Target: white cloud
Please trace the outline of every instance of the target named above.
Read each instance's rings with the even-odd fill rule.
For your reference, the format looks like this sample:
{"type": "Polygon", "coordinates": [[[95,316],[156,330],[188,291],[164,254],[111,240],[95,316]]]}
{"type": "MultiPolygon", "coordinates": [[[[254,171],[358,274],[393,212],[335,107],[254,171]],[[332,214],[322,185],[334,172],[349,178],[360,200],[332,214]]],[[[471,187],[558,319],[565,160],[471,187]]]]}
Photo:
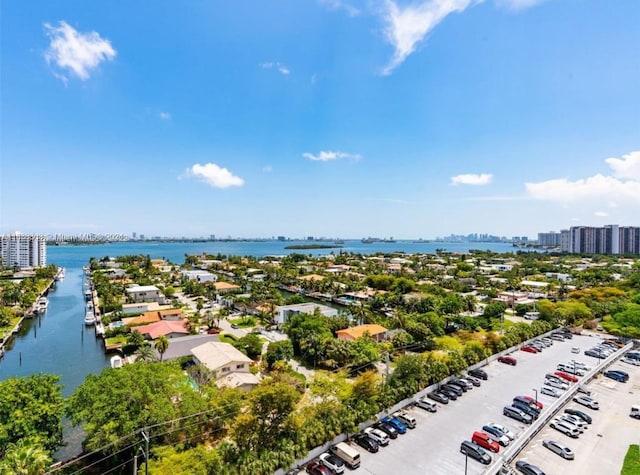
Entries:
{"type": "Polygon", "coordinates": [[[470,5],[482,2],[484,0],[429,0],[400,7],[392,0],[386,0],[384,6],[384,19],[386,26],[384,32],[388,42],[395,48],[394,54],[390,62],[383,70],[383,75],[388,75],[410,55],[429,32],[433,30],[445,17],[452,13],[465,11],[470,5]]]}
{"type": "Polygon", "coordinates": [[[597,211],[593,213],[595,214],[594,215],[598,217],[606,217],[610,214],[604,211],[597,211]]]}
{"type": "Polygon", "coordinates": [[[486,185],[490,184],[493,178],[492,174],[483,173],[481,174],[461,174],[451,177],[451,185],[486,185]]]}
{"type": "Polygon", "coordinates": [[[271,165],[267,165],[262,168],[262,170],[263,172],[268,173],[272,172],[273,168],[271,165]]]}
{"type": "Polygon", "coordinates": [[[167,112],[160,112],[159,114],[159,118],[163,120],[170,120],[171,118],[171,114],[167,112]]]}
{"type": "MultiPolygon", "coordinates": [[[[64,21],[60,21],[57,27],[51,25],[47,23],[44,24],[45,32],[51,39],[49,47],[44,55],[48,64],[53,64],[62,71],[66,71],[83,80],[89,79],[91,71],[104,61],[113,60],[117,54],[110,41],[102,38],[96,31],[85,33],[79,32],[64,21]]],[[[67,76],[54,71],[54,75],[66,82],[67,76]]]]}
{"type": "Polygon", "coordinates": [[[353,17],[358,15],[362,12],[357,8],[342,0],[319,0],[319,3],[325,6],[331,10],[344,10],[349,16],[353,17]]]}
{"type": "Polygon", "coordinates": [[[323,162],[346,158],[347,159],[359,160],[362,155],[356,154],[337,151],[320,151],[320,153],[316,155],[306,152],[302,154],[303,157],[313,161],[323,161],[323,162]]]}
{"type": "Polygon", "coordinates": [[[640,181],[622,181],[614,177],[598,174],[591,177],[570,182],[567,178],[555,179],[537,183],[524,183],[528,194],[532,199],[561,202],[583,201],[590,199],[609,199],[614,198],[620,201],[640,201],[640,181]]]}
{"type": "Polygon", "coordinates": [[[573,181],[563,178],[549,180],[537,183],[525,183],[526,191],[531,198],[540,200],[562,202],[573,202],[591,200],[606,200],[611,207],[617,207],[619,203],[640,202],[640,151],[635,151],[618,158],[608,158],[604,160],[612,171],[612,175],[597,174],[593,176],[573,181]]]}
{"type": "Polygon", "coordinates": [[[625,179],[640,180],[640,151],[634,151],[622,156],[622,159],[616,158],[607,158],[605,161],[613,171],[613,175],[619,178],[625,179]]]}
{"type": "Polygon", "coordinates": [[[241,178],[232,174],[228,169],[221,167],[213,163],[206,163],[202,165],[197,163],[185,170],[185,172],[180,178],[184,177],[189,178],[194,178],[207,184],[215,188],[222,188],[222,189],[234,186],[240,186],[244,185],[244,180],[241,178]]]}
{"type": "Polygon", "coordinates": [[[289,75],[291,72],[290,68],[278,62],[265,62],[260,64],[260,67],[264,69],[274,69],[281,73],[283,75],[289,75]]]}

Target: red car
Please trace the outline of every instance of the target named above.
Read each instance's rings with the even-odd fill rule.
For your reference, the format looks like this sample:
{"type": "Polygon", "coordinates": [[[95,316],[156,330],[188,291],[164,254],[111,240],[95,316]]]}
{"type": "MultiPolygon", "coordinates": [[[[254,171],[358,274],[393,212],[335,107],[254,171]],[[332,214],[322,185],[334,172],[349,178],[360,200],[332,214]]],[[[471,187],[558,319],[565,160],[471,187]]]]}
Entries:
{"type": "Polygon", "coordinates": [[[521,396],[522,398],[526,400],[531,404],[537,405],[539,409],[543,409],[543,403],[542,403],[539,401],[536,402],[536,401],[533,397],[529,396],[521,396]]]}
{"type": "Polygon", "coordinates": [[[473,433],[471,441],[476,444],[484,448],[497,453],[500,448],[499,444],[494,440],[486,433],[478,431],[473,433]]]}
{"type": "Polygon", "coordinates": [[[567,381],[572,382],[578,382],[579,380],[580,379],[576,376],[562,371],[555,371],[554,374],[555,375],[567,381]]]}
{"type": "Polygon", "coordinates": [[[521,347],[521,351],[532,353],[539,353],[539,350],[535,348],[530,346],[525,345],[521,347]]]}
{"type": "Polygon", "coordinates": [[[503,363],[515,366],[517,363],[516,359],[512,357],[508,356],[499,356],[497,360],[502,363],[503,363]]]}
{"type": "Polygon", "coordinates": [[[332,475],[333,472],[327,467],[318,462],[314,461],[306,465],[306,472],[312,475],[332,475]]]}

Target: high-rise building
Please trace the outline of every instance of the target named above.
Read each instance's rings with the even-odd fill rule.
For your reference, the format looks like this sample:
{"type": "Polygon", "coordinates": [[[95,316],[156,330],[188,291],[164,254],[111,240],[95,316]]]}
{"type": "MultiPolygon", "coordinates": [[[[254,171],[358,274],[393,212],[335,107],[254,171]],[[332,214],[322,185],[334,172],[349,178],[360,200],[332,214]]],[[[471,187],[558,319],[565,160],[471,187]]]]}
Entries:
{"type": "Polygon", "coordinates": [[[621,227],[618,225],[607,225],[603,227],[589,227],[585,226],[571,227],[569,233],[569,239],[568,252],[575,253],[604,254],[640,254],[640,227],[621,227]]]}
{"type": "Polygon", "coordinates": [[[561,242],[561,233],[557,233],[552,231],[547,233],[538,233],[538,245],[545,247],[555,247],[560,246],[561,242]]]}
{"type": "Polygon", "coordinates": [[[46,266],[46,241],[44,235],[34,234],[23,234],[15,231],[15,233],[5,234],[1,236],[1,252],[2,264],[6,266],[13,266],[21,268],[36,267],[46,266]]]}

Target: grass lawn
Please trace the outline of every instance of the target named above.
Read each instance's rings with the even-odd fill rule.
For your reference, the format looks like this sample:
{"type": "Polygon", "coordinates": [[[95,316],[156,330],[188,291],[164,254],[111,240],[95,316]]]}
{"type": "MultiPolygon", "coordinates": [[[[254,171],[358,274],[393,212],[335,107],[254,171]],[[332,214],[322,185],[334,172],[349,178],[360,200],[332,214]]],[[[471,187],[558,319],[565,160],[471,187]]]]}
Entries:
{"type": "Polygon", "coordinates": [[[218,337],[220,342],[228,343],[231,344],[236,343],[237,339],[234,335],[228,334],[219,334],[218,337]]]}
{"type": "Polygon", "coordinates": [[[0,327],[0,335],[8,334],[12,333],[11,332],[17,324],[21,319],[23,317],[15,317],[11,319],[9,324],[5,326],[0,327]]]}
{"type": "Polygon", "coordinates": [[[229,323],[238,325],[241,328],[249,328],[255,326],[257,322],[257,317],[248,316],[247,317],[243,317],[234,319],[228,319],[229,323]]]}
{"type": "Polygon", "coordinates": [[[620,475],[636,475],[640,473],[640,445],[635,444],[630,445],[624,460],[623,466],[620,475]]]}

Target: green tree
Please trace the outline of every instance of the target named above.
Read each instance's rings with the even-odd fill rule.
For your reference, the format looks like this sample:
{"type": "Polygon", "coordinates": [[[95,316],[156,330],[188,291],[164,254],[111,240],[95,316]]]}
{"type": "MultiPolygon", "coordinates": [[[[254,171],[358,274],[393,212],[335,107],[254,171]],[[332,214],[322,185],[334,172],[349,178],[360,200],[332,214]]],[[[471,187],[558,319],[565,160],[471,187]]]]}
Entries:
{"type": "Polygon", "coordinates": [[[154,341],[154,347],[158,352],[160,355],[160,360],[162,361],[164,355],[169,348],[170,344],[170,343],[169,339],[164,335],[162,335],[154,341]]]}
{"type": "Polygon", "coordinates": [[[60,376],[46,374],[40,374],[26,377],[10,378],[0,382],[0,457],[8,448],[9,444],[25,439],[32,438],[38,439],[40,445],[46,452],[53,452],[62,442],[62,427],[63,401],[61,391],[60,376]]]}
{"type": "Polygon", "coordinates": [[[136,350],[140,347],[145,343],[145,340],[141,333],[138,330],[134,329],[127,337],[127,345],[131,347],[135,350],[136,350]]]}
{"type": "Polygon", "coordinates": [[[37,438],[22,439],[15,443],[9,445],[0,464],[0,475],[40,475],[45,473],[46,469],[52,460],[46,449],[39,444],[37,438]]]}
{"type": "Polygon", "coordinates": [[[136,362],[140,362],[145,363],[152,362],[157,360],[156,355],[153,349],[150,345],[146,344],[141,346],[137,349],[135,353],[136,357],[136,362]]]}
{"type": "Polygon", "coordinates": [[[245,354],[250,358],[254,360],[258,360],[262,352],[263,343],[261,338],[257,334],[250,333],[238,339],[238,340],[233,343],[233,346],[245,354]]]}
{"type": "Polygon", "coordinates": [[[293,356],[293,346],[289,340],[278,341],[269,343],[265,356],[265,359],[269,368],[272,368],[276,361],[286,361],[290,360],[293,356]]]}

